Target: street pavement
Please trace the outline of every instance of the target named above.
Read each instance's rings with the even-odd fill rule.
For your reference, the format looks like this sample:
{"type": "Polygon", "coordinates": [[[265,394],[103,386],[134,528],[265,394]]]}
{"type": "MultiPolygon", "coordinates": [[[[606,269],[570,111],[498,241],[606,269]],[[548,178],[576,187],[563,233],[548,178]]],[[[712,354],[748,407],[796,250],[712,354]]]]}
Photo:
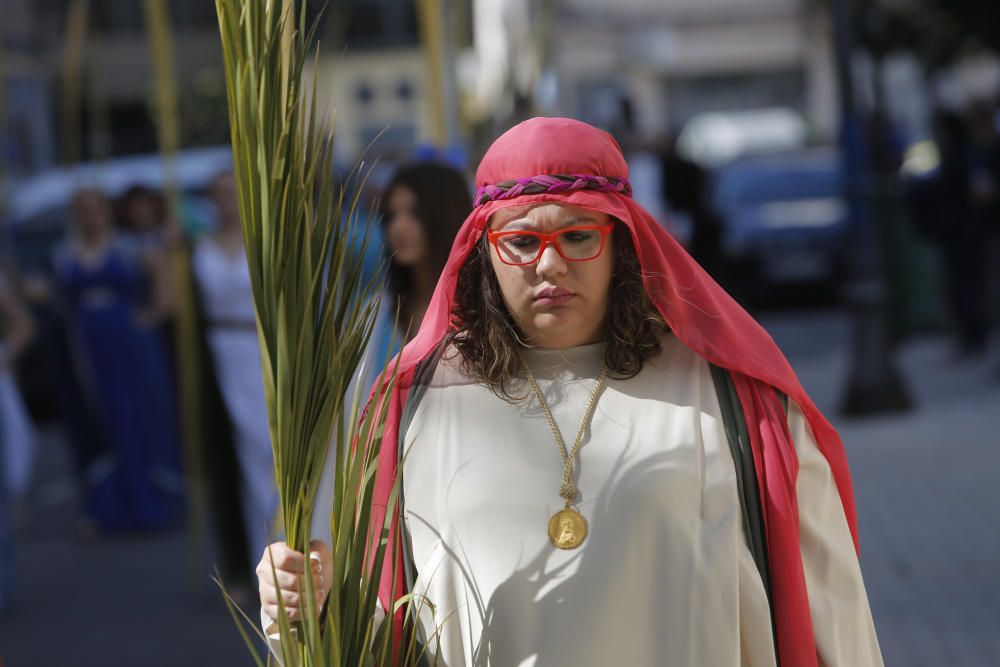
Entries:
{"type": "Polygon", "coordinates": [[[18,513],[17,554],[17,608],[0,617],[0,667],[221,667],[253,664],[223,603],[218,587],[211,581],[212,569],[209,553],[191,560],[188,537],[182,529],[164,533],[95,540],[78,537],[70,462],[63,441],[51,432],[42,439],[35,487],[18,513]]]}
{"type": "MultiPolygon", "coordinates": [[[[1000,667],[1000,395],[999,354],[991,361],[954,361],[949,340],[934,337],[909,343],[896,354],[898,367],[915,401],[915,410],[905,414],[848,420],[837,415],[849,364],[849,322],[843,312],[766,313],[761,319],[791,360],[807,390],[842,433],[851,463],[858,505],[863,570],[886,663],[889,667],[1000,667]]],[[[0,667],[151,667],[252,665],[251,660],[210,578],[210,554],[192,562],[185,532],[91,541],[75,538],[73,490],[67,453],[56,433],[43,438],[35,486],[19,512],[18,549],[19,604],[14,612],[0,618],[0,667]]]]}

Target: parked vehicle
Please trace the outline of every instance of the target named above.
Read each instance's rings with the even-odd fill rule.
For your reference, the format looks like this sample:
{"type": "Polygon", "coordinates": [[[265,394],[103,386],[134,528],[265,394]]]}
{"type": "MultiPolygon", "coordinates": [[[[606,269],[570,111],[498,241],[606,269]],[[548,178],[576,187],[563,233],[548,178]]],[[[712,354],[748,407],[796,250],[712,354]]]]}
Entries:
{"type": "Polygon", "coordinates": [[[677,152],[707,168],[714,168],[746,155],[760,155],[801,149],[806,146],[809,136],[808,123],[801,113],[793,109],[781,107],[769,108],[703,112],[695,115],[686,122],[677,139],[677,152]]]}
{"type": "Polygon", "coordinates": [[[847,251],[848,213],[841,162],[834,149],[813,149],[784,154],[746,157],[723,165],[713,174],[711,201],[721,220],[721,249],[727,265],[734,269],[729,281],[737,293],[753,297],[769,294],[776,288],[803,286],[820,287],[833,292],[841,275],[847,251]]]}

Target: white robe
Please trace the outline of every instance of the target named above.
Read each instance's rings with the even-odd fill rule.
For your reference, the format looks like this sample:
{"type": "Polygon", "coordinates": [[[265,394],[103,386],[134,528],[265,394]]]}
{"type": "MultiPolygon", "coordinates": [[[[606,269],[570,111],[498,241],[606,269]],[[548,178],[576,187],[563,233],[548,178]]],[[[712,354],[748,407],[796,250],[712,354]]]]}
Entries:
{"type": "Polygon", "coordinates": [[[249,271],[245,254],[230,255],[221,248],[209,236],[199,242],[195,250],[192,263],[202,296],[203,306],[209,324],[207,336],[222,396],[231,420],[241,479],[241,500],[251,560],[254,564],[270,541],[278,500],[263,383],[259,342],[256,328],[249,271]],[[213,321],[225,322],[226,326],[211,326],[213,321]]]}

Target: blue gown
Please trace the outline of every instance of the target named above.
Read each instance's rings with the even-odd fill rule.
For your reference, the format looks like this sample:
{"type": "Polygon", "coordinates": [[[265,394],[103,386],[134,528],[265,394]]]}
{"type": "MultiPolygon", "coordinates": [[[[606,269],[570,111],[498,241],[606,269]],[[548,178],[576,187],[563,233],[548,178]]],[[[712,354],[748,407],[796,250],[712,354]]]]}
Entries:
{"type": "Polygon", "coordinates": [[[67,303],[70,334],[74,344],[75,364],[84,403],[95,413],[103,453],[85,470],[86,484],[85,511],[103,531],[141,530],[161,527],[175,520],[182,510],[178,490],[163,480],[179,474],[178,440],[173,395],[167,385],[165,352],[148,331],[141,330],[134,318],[144,282],[141,267],[120,245],[112,245],[101,260],[90,267],[68,252],[62,256],[58,268],[67,303]]]}

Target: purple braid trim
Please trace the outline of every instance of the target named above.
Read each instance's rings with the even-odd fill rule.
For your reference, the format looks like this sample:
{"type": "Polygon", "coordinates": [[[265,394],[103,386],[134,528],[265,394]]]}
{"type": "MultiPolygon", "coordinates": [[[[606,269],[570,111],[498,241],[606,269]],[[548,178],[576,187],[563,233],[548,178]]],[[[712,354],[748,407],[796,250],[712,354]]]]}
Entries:
{"type": "Polygon", "coordinates": [[[601,192],[616,192],[629,196],[633,195],[631,186],[627,180],[618,178],[583,174],[554,174],[536,176],[503,181],[494,185],[484,185],[477,190],[474,200],[474,206],[478,207],[490,201],[513,199],[522,195],[545,193],[558,193],[579,190],[593,190],[601,192]]]}

